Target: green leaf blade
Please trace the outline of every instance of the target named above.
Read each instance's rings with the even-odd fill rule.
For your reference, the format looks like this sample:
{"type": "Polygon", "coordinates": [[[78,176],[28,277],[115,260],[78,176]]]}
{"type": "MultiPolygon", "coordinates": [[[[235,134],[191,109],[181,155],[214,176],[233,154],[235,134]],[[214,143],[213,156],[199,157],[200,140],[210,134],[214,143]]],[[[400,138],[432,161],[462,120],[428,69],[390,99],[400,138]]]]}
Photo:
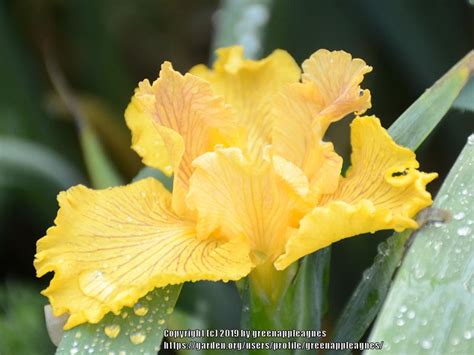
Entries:
{"type": "Polygon", "coordinates": [[[57,355],[82,354],[96,353],[105,354],[110,352],[132,354],[136,353],[145,354],[155,354],[159,351],[167,321],[173,310],[181,289],[181,285],[156,289],[143,298],[132,308],[125,307],[119,315],[108,313],[99,324],[83,324],[65,332],[56,352],[57,355]]]}
{"type": "Polygon", "coordinates": [[[473,112],[474,112],[474,79],[472,76],[465,86],[456,100],[453,105],[454,108],[461,110],[467,110],[473,112]]]}
{"type": "MultiPolygon", "coordinates": [[[[413,231],[409,230],[401,233],[396,233],[379,245],[378,253],[371,267],[364,272],[362,278],[342,312],[336,324],[331,342],[356,342],[361,339],[377,315],[388,292],[392,279],[392,277],[403,257],[405,243],[413,231]]],[[[348,349],[347,351],[328,351],[327,354],[340,354],[351,353],[348,349]]]]}
{"type": "MultiPolygon", "coordinates": [[[[385,242],[381,243],[378,254],[372,266],[364,272],[364,276],[353,293],[336,324],[333,334],[333,341],[345,341],[356,342],[360,340],[374,320],[383,303],[388,292],[394,274],[404,254],[406,240],[410,237],[411,231],[396,233],[385,242]]],[[[392,138],[399,144],[415,150],[419,147],[431,132],[443,118],[452,105],[467,82],[474,63],[474,52],[471,52],[456,65],[409,107],[393,124],[388,131],[392,138]]]]}
{"type": "Polygon", "coordinates": [[[470,135],[469,142],[461,153],[440,191],[434,203],[435,207],[449,211],[453,217],[448,223],[431,223],[418,230],[414,241],[397,275],[370,337],[372,341],[383,340],[386,351],[399,354],[404,353],[417,354],[428,353],[447,354],[451,353],[468,354],[474,352],[474,328],[474,262],[474,219],[472,213],[474,209],[474,136],[470,135]]]}
{"type": "Polygon", "coordinates": [[[468,80],[469,75],[469,71],[464,62],[469,56],[474,57],[474,52],[468,56],[450,71],[415,101],[392,125],[388,131],[398,144],[402,145],[411,149],[417,149],[446,114],[468,80]]]}
{"type": "Polygon", "coordinates": [[[92,183],[93,187],[98,189],[121,185],[123,181],[112,162],[107,155],[98,137],[89,125],[85,124],[80,130],[80,139],[84,158],[92,183]]]}

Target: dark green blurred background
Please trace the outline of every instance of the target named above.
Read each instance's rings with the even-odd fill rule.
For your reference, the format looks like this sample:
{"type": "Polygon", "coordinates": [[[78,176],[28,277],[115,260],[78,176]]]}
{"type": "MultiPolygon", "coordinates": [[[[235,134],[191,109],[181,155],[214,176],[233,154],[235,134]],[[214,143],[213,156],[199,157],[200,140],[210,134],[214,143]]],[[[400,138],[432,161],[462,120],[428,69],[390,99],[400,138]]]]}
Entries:
{"type": "MultiPolygon", "coordinates": [[[[45,67],[45,56],[57,64],[125,181],[130,180],[140,168],[140,163],[129,148],[130,138],[123,121],[123,112],[137,83],[144,78],[155,79],[162,60],[170,60],[182,73],[197,63],[208,62],[218,1],[90,0],[36,0],[10,1],[0,0],[0,336],[0,354],[50,353],[54,350],[45,335],[41,306],[47,301],[37,293],[48,281],[35,279],[32,263],[36,242],[53,222],[57,208],[56,193],[78,182],[89,184],[75,124],[55,94],[45,67]]],[[[373,0],[280,1],[273,2],[263,46],[264,55],[279,47],[288,50],[300,63],[318,48],[343,49],[366,61],[375,68],[363,85],[372,91],[373,106],[369,113],[378,115],[386,128],[425,90],[474,46],[474,7],[467,0],[379,1],[373,0]]],[[[326,324],[329,329],[360,277],[363,270],[371,264],[382,235],[345,240],[333,246],[330,292],[330,311],[326,324]]],[[[435,192],[473,129],[472,113],[453,110],[417,153],[423,170],[439,172],[441,178],[430,187],[435,192]]],[[[239,326],[238,296],[230,286],[187,286],[180,304],[183,309],[198,313],[214,326],[239,326]],[[209,303],[209,287],[218,288],[209,303]],[[219,297],[221,291],[228,296],[219,297]]],[[[340,154],[348,155],[348,127],[346,119],[331,129],[330,136],[340,154]]]]}

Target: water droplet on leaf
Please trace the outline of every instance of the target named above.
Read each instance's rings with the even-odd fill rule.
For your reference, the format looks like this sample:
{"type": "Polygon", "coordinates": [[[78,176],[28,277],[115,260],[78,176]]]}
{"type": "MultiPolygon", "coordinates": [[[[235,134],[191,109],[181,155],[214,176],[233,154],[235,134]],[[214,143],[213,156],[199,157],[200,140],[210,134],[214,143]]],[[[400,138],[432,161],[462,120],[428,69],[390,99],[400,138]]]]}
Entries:
{"type": "Polygon", "coordinates": [[[396,324],[396,325],[401,327],[402,326],[406,323],[405,322],[403,319],[397,319],[396,324]]]}
{"type": "Polygon", "coordinates": [[[148,313],[148,309],[147,307],[142,305],[139,303],[137,303],[134,307],[134,313],[139,316],[144,316],[148,313]]]}
{"type": "Polygon", "coordinates": [[[106,326],[105,325],[104,332],[107,336],[111,338],[115,338],[119,335],[120,331],[120,325],[114,324],[106,326]]]}
{"type": "Polygon", "coordinates": [[[429,340],[424,340],[421,342],[421,346],[422,348],[427,350],[432,348],[432,342],[429,340]]]}
{"type": "Polygon", "coordinates": [[[471,228],[467,226],[465,226],[458,228],[457,233],[460,236],[468,236],[471,232],[471,228]]]}
{"type": "Polygon", "coordinates": [[[137,345],[142,343],[145,341],[146,337],[143,333],[139,332],[137,332],[130,335],[130,340],[133,344],[137,345]]]}

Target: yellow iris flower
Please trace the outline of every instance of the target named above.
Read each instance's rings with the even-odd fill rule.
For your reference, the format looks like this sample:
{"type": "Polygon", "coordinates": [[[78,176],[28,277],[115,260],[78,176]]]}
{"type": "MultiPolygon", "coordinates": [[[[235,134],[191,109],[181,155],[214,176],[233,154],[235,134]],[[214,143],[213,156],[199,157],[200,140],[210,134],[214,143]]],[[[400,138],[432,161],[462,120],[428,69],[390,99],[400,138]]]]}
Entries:
{"type": "Polygon", "coordinates": [[[132,132],[132,148],[142,157],[144,164],[174,175],[173,194],[169,193],[156,179],[148,178],[125,186],[96,191],[79,185],[59,194],[59,209],[55,224],[37,244],[35,267],[39,277],[50,271],[56,272],[50,286],[42,293],[49,298],[55,315],[69,313],[66,329],[84,322],[97,323],[109,311],[118,314],[123,306],[130,306],[154,288],[196,280],[237,280],[250,274],[267,293],[272,293],[271,278],[303,256],[350,236],[386,229],[400,230],[418,227],[413,218],[419,210],[431,204],[431,197],[424,187],[437,175],[420,172],[413,152],[396,144],[374,116],[356,117],[351,124],[352,164],[345,176],[341,176],[342,159],[323,138],[329,125],[351,113],[361,114],[370,107],[370,92],[359,88],[363,78],[372,68],[342,51],[319,50],[303,63],[302,72],[288,52],[278,50],[260,61],[245,60],[240,46],[217,50],[218,57],[212,69],[200,64],[183,77],[167,62],[162,65],[159,78],[151,84],[147,79],[140,83],[125,113],[126,121],[132,132]]]}

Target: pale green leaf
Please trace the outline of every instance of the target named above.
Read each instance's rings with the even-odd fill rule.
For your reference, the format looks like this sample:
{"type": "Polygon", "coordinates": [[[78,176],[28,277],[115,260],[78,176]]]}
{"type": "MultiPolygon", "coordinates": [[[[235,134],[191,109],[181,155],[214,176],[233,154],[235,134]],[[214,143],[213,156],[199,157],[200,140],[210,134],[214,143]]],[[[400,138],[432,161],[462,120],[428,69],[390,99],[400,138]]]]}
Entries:
{"type": "Polygon", "coordinates": [[[88,354],[92,353],[105,354],[112,352],[116,354],[122,352],[128,354],[156,354],[160,348],[164,330],[167,326],[167,321],[173,310],[181,289],[181,285],[156,289],[143,298],[132,308],[125,307],[119,315],[109,314],[98,324],[83,324],[65,332],[57,350],[56,355],[83,354],[88,354]]]}
{"type": "Polygon", "coordinates": [[[449,213],[453,217],[444,223],[436,222],[427,224],[415,233],[413,243],[402,265],[399,270],[370,337],[372,341],[384,340],[384,349],[394,354],[424,354],[428,352],[434,354],[470,354],[474,353],[474,227],[474,135],[471,135],[466,146],[461,153],[434,201],[433,207],[445,210],[446,217],[449,213]]]}
{"type": "MultiPolygon", "coordinates": [[[[333,341],[359,341],[368,329],[382,306],[389,288],[394,274],[404,254],[406,240],[410,237],[411,231],[396,233],[378,246],[378,253],[372,266],[364,272],[362,279],[351,296],[336,324],[333,336],[333,341]]],[[[397,143],[416,150],[445,115],[466,83],[474,58],[474,54],[472,51],[447,73],[408,108],[389,129],[389,133],[397,143]]]]}

